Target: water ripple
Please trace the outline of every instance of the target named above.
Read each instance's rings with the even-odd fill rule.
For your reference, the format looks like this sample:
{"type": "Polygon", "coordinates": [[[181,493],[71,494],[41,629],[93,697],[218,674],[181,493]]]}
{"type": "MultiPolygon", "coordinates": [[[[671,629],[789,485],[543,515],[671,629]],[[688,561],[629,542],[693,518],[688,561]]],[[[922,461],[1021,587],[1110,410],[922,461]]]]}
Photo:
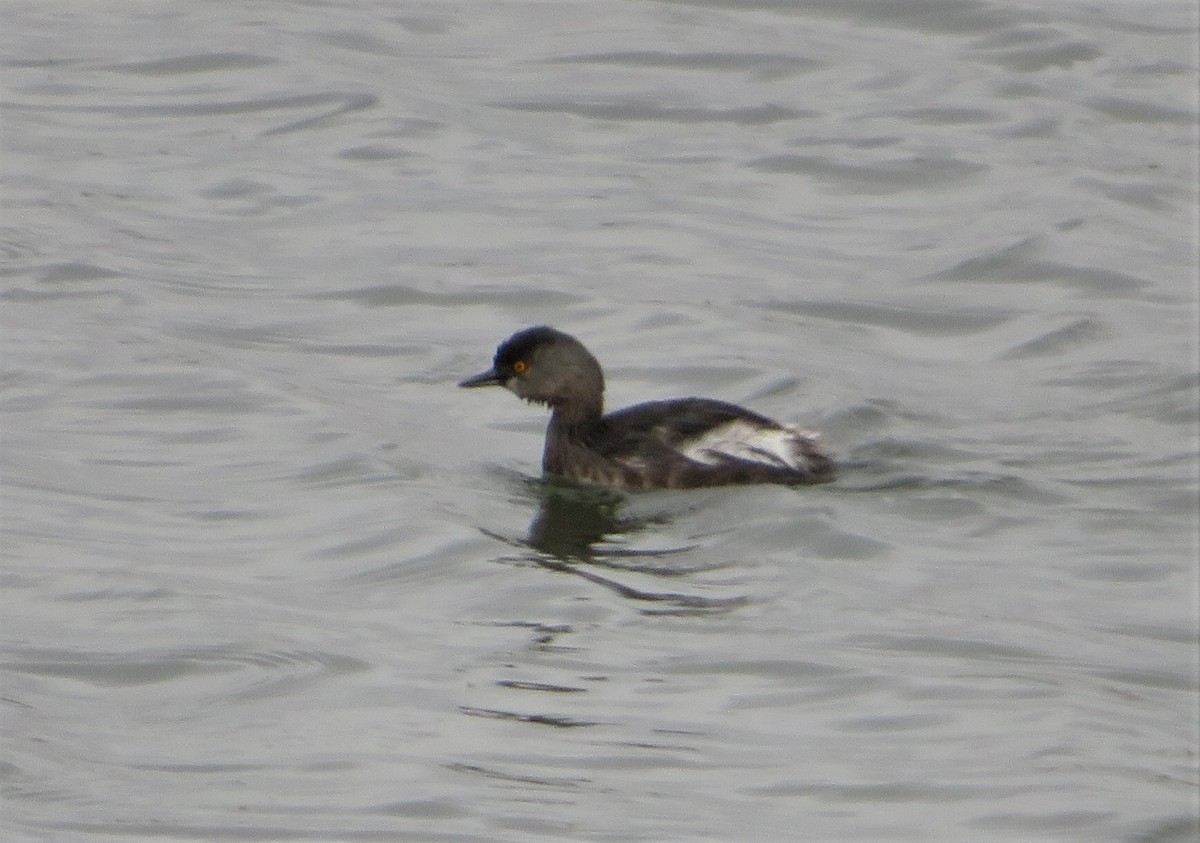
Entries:
{"type": "Polygon", "coordinates": [[[177,56],[147,61],[119,63],[105,66],[105,69],[121,73],[155,77],[188,74],[206,73],[231,70],[240,71],[276,64],[276,59],[252,53],[236,52],[212,52],[177,56]]]}
{"type": "Polygon", "coordinates": [[[183,679],[214,675],[236,674],[242,678],[240,689],[221,695],[227,698],[250,698],[268,696],[331,676],[368,670],[371,666],[353,657],[318,651],[283,651],[263,652],[247,651],[231,645],[162,651],[145,651],[133,654],[25,649],[8,651],[17,659],[5,662],[4,667],[17,673],[77,681],[103,687],[125,687],[177,682],[183,679]]]}
{"type": "Polygon", "coordinates": [[[309,129],[349,114],[375,107],[379,102],[377,95],[352,92],[332,92],[328,93],[273,96],[239,100],[197,100],[182,103],[174,101],[168,103],[70,106],[60,104],[50,108],[46,103],[6,102],[0,103],[0,107],[21,111],[29,110],[41,113],[51,110],[64,113],[101,114],[124,119],[179,118],[199,118],[257,114],[282,111],[317,112],[262,131],[263,136],[277,135],[309,129]]]}
{"type": "Polygon", "coordinates": [[[925,336],[947,336],[970,335],[1002,325],[1017,315],[1010,309],[921,307],[871,304],[842,300],[838,301],[805,300],[799,301],[750,302],[751,305],[775,312],[784,312],[833,320],[859,325],[863,324],[894,328],[925,336]]]}
{"type": "Polygon", "coordinates": [[[1100,267],[1072,265],[1033,257],[1043,241],[1039,238],[1027,238],[985,255],[971,257],[954,266],[928,276],[930,280],[956,282],[1023,283],[1050,283],[1076,289],[1089,294],[1128,297],[1150,286],[1150,282],[1117,270],[1100,267]]]}
{"type": "Polygon", "coordinates": [[[764,78],[779,79],[815,70],[826,63],[809,58],[784,53],[726,52],[670,52],[651,50],[619,50],[603,53],[587,53],[546,60],[554,63],[612,65],[636,68],[657,68],[691,70],[751,72],[764,78]]]}
{"type": "Polygon", "coordinates": [[[749,168],[765,173],[803,175],[832,184],[840,189],[871,194],[887,194],[901,191],[927,189],[937,186],[950,185],[982,173],[987,169],[984,165],[948,156],[906,157],[874,162],[848,163],[842,157],[792,154],[759,157],[748,162],[749,168]]]}
{"type": "Polygon", "coordinates": [[[469,716],[505,720],[564,728],[586,727],[600,725],[597,721],[580,720],[566,716],[540,713],[534,714],[473,707],[464,705],[459,707],[460,712],[469,716]]]}
{"type": "Polygon", "coordinates": [[[537,113],[562,113],[590,119],[610,121],[659,121],[678,124],[729,123],[749,126],[769,124],[815,116],[814,111],[771,104],[728,108],[702,108],[650,103],[638,99],[621,102],[593,103],[563,100],[493,102],[493,107],[517,111],[537,113]]]}

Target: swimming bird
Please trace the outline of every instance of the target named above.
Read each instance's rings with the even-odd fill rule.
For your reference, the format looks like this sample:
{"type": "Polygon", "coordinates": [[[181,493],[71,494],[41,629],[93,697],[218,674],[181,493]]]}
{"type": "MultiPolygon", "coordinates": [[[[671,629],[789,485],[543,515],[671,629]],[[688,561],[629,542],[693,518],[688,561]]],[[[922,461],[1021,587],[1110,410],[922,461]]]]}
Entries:
{"type": "Polygon", "coordinates": [[[734,404],[708,398],[685,398],[647,402],[604,415],[603,410],[604,376],[599,362],[576,338],[545,325],[518,331],[498,347],[491,369],[461,381],[459,387],[503,386],[525,400],[551,408],[543,456],[543,472],[582,483],[626,489],[681,488],[758,483],[813,484],[835,479],[834,462],[817,448],[817,434],[788,426],[734,404]]]}

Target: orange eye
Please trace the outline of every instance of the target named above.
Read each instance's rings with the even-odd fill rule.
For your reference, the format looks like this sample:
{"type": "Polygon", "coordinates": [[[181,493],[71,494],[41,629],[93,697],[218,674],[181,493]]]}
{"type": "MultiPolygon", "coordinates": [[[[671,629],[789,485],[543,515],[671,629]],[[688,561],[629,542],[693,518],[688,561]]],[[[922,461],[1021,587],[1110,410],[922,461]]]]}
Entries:
{"type": "Polygon", "coordinates": [[[528,364],[524,361],[517,361],[513,366],[513,370],[517,375],[521,375],[525,374],[528,369],[528,364]]]}

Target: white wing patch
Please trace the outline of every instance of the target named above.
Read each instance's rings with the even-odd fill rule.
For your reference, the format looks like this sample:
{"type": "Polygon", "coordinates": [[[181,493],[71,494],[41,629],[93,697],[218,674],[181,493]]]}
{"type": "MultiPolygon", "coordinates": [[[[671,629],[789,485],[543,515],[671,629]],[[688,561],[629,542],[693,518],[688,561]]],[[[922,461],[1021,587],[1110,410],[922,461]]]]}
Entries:
{"type": "Polygon", "coordinates": [[[778,467],[786,467],[803,471],[806,467],[798,446],[806,442],[813,442],[817,437],[815,433],[790,427],[764,428],[739,419],[712,429],[696,439],[680,443],[679,450],[686,457],[696,462],[708,465],[719,465],[724,459],[731,458],[778,467]]]}

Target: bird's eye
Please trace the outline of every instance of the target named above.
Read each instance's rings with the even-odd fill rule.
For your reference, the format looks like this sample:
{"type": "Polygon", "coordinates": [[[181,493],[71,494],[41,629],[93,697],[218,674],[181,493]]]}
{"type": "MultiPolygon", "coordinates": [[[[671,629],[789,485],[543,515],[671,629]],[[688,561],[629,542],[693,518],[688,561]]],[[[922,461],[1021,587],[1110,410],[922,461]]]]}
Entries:
{"type": "Polygon", "coordinates": [[[513,364],[513,370],[517,375],[521,375],[525,374],[528,369],[528,364],[524,361],[518,361],[513,364]]]}

